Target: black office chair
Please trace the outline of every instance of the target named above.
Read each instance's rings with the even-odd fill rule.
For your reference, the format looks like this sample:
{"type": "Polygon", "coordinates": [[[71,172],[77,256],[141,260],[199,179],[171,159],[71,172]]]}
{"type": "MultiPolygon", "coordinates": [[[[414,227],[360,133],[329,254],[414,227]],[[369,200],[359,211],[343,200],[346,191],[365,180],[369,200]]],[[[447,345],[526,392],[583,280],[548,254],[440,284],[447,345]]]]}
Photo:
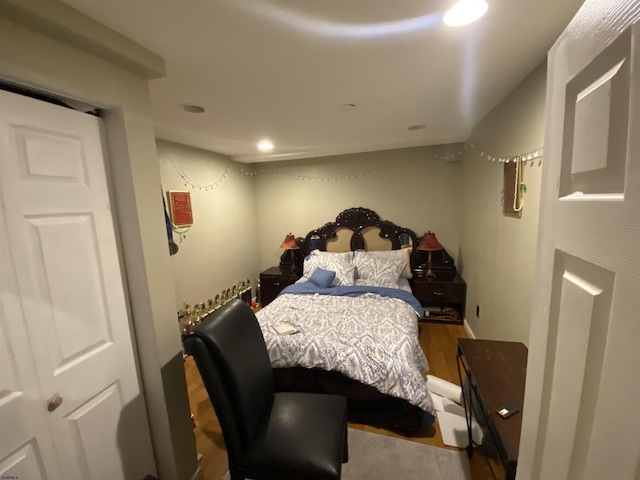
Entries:
{"type": "Polygon", "coordinates": [[[251,308],[244,302],[234,299],[205,318],[183,342],[187,353],[193,356],[219,420],[225,441],[232,480],[248,478],[256,480],[269,479],[285,480],[302,479],[340,479],[342,462],[348,461],[346,399],[342,396],[291,392],[274,392],[273,376],[268,354],[259,324],[251,308]]]}

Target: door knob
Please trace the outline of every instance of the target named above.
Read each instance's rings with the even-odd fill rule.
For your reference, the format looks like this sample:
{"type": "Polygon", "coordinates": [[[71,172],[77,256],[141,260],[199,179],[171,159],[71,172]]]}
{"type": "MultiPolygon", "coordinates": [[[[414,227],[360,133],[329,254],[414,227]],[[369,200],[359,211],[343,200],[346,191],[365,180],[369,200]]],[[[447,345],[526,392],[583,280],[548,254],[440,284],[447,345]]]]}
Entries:
{"type": "Polygon", "coordinates": [[[55,394],[48,400],[47,405],[47,411],[52,412],[58,408],[61,404],[63,400],[63,399],[59,394],[55,394]]]}

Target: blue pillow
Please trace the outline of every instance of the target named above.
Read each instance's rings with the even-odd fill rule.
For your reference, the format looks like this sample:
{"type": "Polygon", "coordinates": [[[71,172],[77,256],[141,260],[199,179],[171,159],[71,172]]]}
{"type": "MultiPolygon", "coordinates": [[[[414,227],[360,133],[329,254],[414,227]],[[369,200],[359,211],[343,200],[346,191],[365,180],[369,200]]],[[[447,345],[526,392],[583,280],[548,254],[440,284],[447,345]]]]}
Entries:
{"type": "Polygon", "coordinates": [[[326,288],[330,287],[336,275],[335,271],[326,270],[321,268],[316,268],[310,277],[308,281],[312,282],[317,286],[321,288],[326,288]]]}

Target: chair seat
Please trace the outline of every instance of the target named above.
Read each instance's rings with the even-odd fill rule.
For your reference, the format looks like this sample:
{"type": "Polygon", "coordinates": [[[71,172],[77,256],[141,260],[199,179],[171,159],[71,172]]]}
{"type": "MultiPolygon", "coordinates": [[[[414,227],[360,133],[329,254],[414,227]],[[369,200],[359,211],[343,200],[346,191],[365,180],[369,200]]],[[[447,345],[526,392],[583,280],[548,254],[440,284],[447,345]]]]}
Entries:
{"type": "Polygon", "coordinates": [[[262,423],[241,464],[249,477],[251,473],[257,473],[260,478],[269,478],[268,472],[279,472],[274,478],[299,479],[339,479],[341,474],[341,464],[346,458],[344,447],[347,443],[346,430],[347,403],[345,398],[340,396],[291,392],[275,393],[274,401],[270,413],[262,423]],[[344,437],[344,442],[335,442],[340,437],[344,437]]]}

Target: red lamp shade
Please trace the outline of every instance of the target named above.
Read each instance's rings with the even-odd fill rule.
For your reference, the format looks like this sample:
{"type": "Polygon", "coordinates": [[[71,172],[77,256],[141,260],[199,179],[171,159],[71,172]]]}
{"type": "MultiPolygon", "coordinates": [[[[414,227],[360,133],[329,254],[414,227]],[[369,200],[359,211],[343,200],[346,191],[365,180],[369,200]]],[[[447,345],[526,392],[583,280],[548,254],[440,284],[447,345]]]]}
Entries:
{"type": "Polygon", "coordinates": [[[417,250],[428,251],[432,251],[441,250],[444,248],[439,242],[436,237],[436,235],[432,232],[429,231],[423,235],[417,248],[417,250]]]}
{"type": "Polygon", "coordinates": [[[299,248],[293,235],[293,234],[290,233],[286,235],[286,236],[280,247],[284,249],[297,249],[299,248]]]}

